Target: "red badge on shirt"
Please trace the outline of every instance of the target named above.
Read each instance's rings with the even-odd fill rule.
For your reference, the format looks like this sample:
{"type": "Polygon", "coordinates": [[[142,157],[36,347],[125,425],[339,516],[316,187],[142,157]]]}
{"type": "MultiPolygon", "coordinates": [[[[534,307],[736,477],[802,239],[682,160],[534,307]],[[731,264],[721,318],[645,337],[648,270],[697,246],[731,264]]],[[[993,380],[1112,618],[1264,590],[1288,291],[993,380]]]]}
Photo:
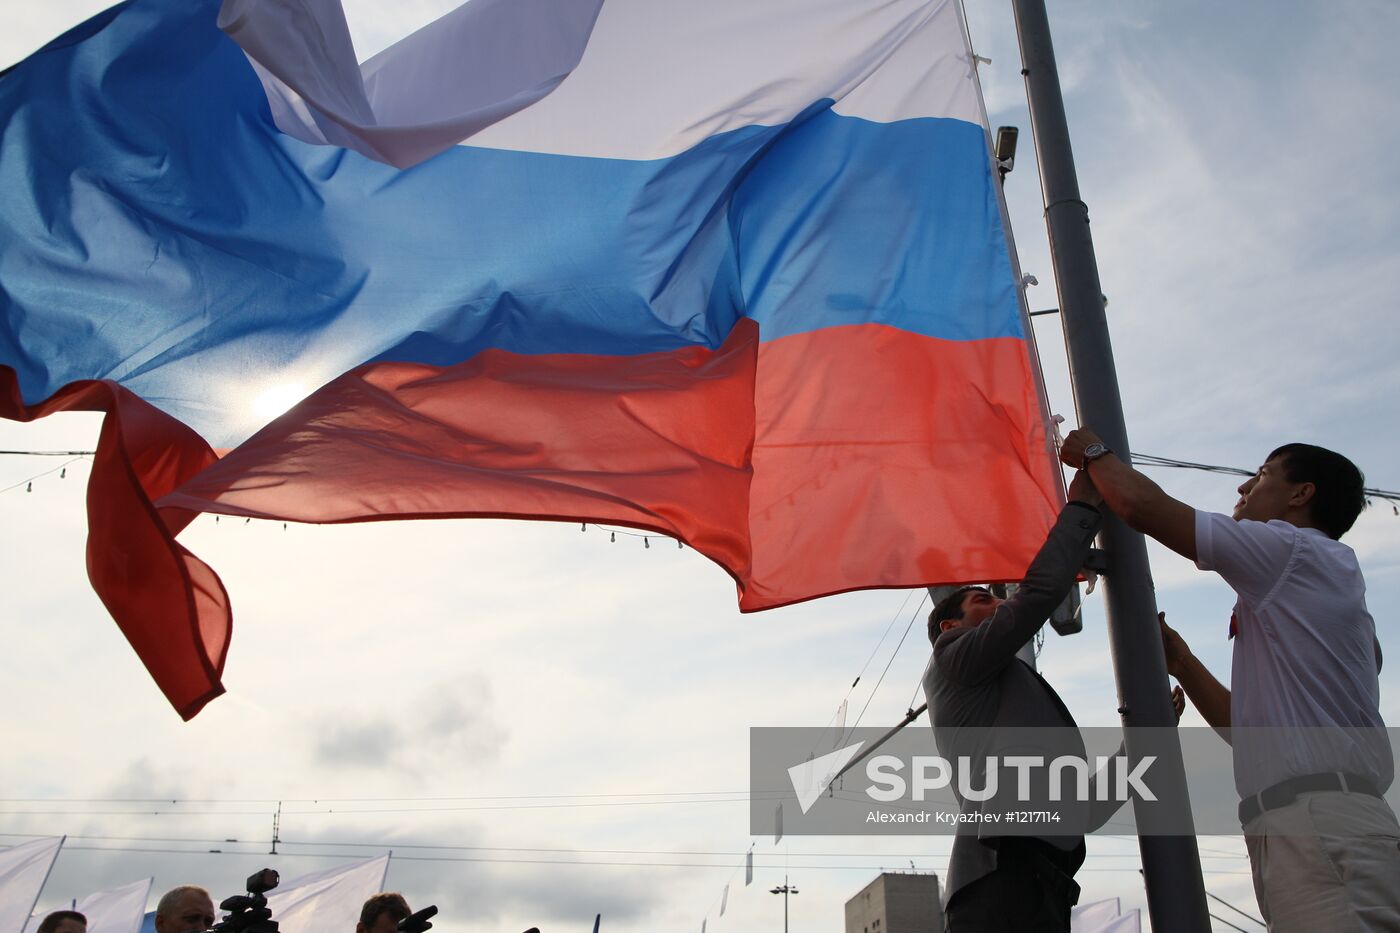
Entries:
{"type": "Polygon", "coordinates": [[[1232,639],[1236,637],[1238,633],[1238,624],[1236,614],[1232,610],[1229,626],[1229,639],[1232,639]]]}

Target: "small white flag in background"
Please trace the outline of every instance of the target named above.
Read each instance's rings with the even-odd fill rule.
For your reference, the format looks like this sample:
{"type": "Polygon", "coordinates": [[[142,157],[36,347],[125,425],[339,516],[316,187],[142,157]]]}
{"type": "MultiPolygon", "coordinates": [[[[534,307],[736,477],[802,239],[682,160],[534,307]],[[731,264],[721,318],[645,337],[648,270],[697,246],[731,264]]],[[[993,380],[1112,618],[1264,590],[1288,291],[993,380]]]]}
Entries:
{"type": "Polygon", "coordinates": [[[745,886],[751,885],[753,878],[753,852],[751,848],[746,855],[745,866],[745,886]]]}
{"type": "Polygon", "coordinates": [[[776,808],[775,819],[775,832],[774,845],[780,842],[783,836],[783,810],[781,802],[776,808]]]}
{"type": "Polygon", "coordinates": [[[87,918],[86,933],[138,933],[141,927],[153,878],[147,878],[129,884],[91,894],[77,901],[75,909],[87,918]]]}
{"type": "Polygon", "coordinates": [[[1110,920],[1104,925],[1086,931],[1086,933],[1141,933],[1140,913],[1138,909],[1133,909],[1117,918],[1110,920]]]}
{"type": "Polygon", "coordinates": [[[382,891],[390,856],[386,855],[303,876],[269,893],[268,906],[282,933],[344,933],[355,928],[364,902],[369,896],[382,891]]]}
{"type": "Polygon", "coordinates": [[[719,916],[723,917],[727,906],[727,901],[729,890],[729,886],[727,883],[724,887],[722,894],[722,898],[720,907],[719,916]]]}
{"type": "Polygon", "coordinates": [[[1117,897],[1072,907],[1070,925],[1071,933],[1094,933],[1110,921],[1119,917],[1121,912],[1120,903],[1117,897]]]}
{"type": "Polygon", "coordinates": [[[18,931],[23,929],[31,914],[65,837],[50,837],[0,850],[0,931],[18,931]]]}

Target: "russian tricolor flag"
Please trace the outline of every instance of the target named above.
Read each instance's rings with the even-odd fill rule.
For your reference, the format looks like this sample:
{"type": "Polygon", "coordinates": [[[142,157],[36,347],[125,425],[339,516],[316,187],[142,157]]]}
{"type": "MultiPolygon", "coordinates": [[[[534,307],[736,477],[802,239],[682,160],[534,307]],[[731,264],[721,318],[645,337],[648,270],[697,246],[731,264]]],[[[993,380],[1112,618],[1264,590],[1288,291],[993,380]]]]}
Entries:
{"type": "Polygon", "coordinates": [[[972,57],[955,0],[477,0],[358,65],[336,0],[129,0],[61,37],[0,77],[0,412],[23,420],[68,407],[108,410],[90,493],[89,571],[97,590],[176,709],[189,718],[217,693],[230,630],[229,601],[215,573],[173,538],[198,511],[319,523],[463,515],[620,523],[680,538],[734,575],[743,610],[763,609],[850,589],[1020,578],[1062,498],[1036,366],[1010,258],[972,57]],[[259,405],[302,399],[269,423],[259,405]]]}

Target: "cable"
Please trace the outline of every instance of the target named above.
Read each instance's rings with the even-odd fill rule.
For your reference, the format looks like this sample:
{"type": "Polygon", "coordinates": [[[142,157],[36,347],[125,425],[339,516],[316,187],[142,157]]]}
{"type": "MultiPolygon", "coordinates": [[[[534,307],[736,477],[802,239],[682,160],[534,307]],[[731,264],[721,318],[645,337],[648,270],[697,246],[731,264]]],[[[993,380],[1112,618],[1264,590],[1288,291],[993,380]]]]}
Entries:
{"type": "Polygon", "coordinates": [[[422,802],[501,800],[572,799],[663,797],[692,797],[749,794],[748,789],[719,791],[553,794],[526,794],[482,796],[334,797],[300,798],[78,798],[52,797],[30,798],[0,797],[0,803],[32,802],[53,803],[172,803],[240,804],[253,803],[339,803],[354,802],[367,803],[411,801],[422,802]]]}
{"type": "MultiPolygon", "coordinates": [[[[906,593],[904,598],[896,612],[892,617],[890,621],[874,649],[848,689],[841,702],[833,713],[826,726],[830,727],[845,706],[848,702],[855,688],[859,683],[864,675],[870,664],[874,659],[887,638],[889,633],[897,622],[909,600],[912,597],[914,590],[910,589],[906,593]]],[[[815,754],[815,746],[809,753],[809,758],[815,754]]],[[[842,735],[845,735],[843,721],[842,728],[842,735]]],[[[840,738],[836,744],[840,745],[840,738]]],[[[867,700],[867,707],[870,701],[867,700]]]]}
{"type": "Polygon", "coordinates": [[[909,590],[896,613],[892,616],[891,620],[872,652],[854,680],[845,698],[849,699],[850,694],[859,682],[878,652],[912,596],[914,590],[909,590]]]}
{"type": "MultiPolygon", "coordinates": [[[[1230,475],[1247,476],[1254,476],[1257,471],[1224,466],[1184,461],[1147,454],[1133,453],[1131,459],[1134,465],[1189,469],[1230,475]]],[[[1365,487],[1362,493],[1369,498],[1376,498],[1400,503],[1400,493],[1377,488],[1365,487]]]]}
{"type": "Polygon", "coordinates": [[[663,801],[627,801],[605,802],[502,805],[401,808],[375,808],[284,810],[284,814],[307,815],[338,815],[366,813],[454,812],[539,809],[574,809],[631,806],[649,806],[724,803],[750,803],[752,798],[748,796],[730,798],[663,801]]]}
{"type": "MultiPolygon", "coordinates": [[[[394,854],[395,861],[453,862],[464,863],[602,867],[628,867],[734,869],[730,863],[654,862],[547,859],[519,859],[453,856],[402,856],[394,854]]],[[[270,856],[264,852],[235,852],[218,849],[208,850],[122,847],[116,846],[65,846],[63,851],[127,852],[192,855],[270,856]]],[[[356,854],[308,852],[282,852],[277,855],[289,858],[359,858],[356,854]]],[[[802,865],[803,870],[869,871],[871,865],[802,865]]],[[[1139,867],[1081,867],[1079,872],[1141,872],[1139,867]]],[[[1247,875],[1251,872],[1225,869],[1205,869],[1204,874],[1247,875]]],[[[760,867],[756,860],[755,869],[760,867]]]]}
{"type": "Polygon", "coordinates": [[[911,616],[905,631],[871,692],[855,722],[847,731],[847,735],[852,734],[859,724],[879,688],[908,635],[924,604],[928,599],[928,593],[925,589],[923,597],[911,616]]]}
{"type": "MultiPolygon", "coordinates": [[[[495,805],[362,808],[288,809],[283,813],[301,815],[339,815],[369,813],[425,813],[544,809],[576,809],[610,807],[749,803],[755,799],[777,799],[783,796],[781,792],[767,791],[756,794],[718,798],[703,798],[668,800],[627,800],[572,803],[499,804],[495,805]]],[[[269,811],[223,810],[56,810],[19,809],[15,810],[0,810],[0,815],[15,816],[38,815],[131,816],[179,817],[184,816],[267,816],[269,811]]]]}
{"type": "Polygon", "coordinates": [[[1224,924],[1232,929],[1240,931],[1243,933],[1250,933],[1250,932],[1212,913],[1208,913],[1208,916],[1212,919],[1224,924]]]}
{"type": "MultiPolygon", "coordinates": [[[[1232,467],[1186,461],[1146,454],[1134,453],[1131,457],[1132,463],[1139,466],[1191,469],[1201,471],[1240,476],[1252,476],[1256,471],[1232,467]]],[[[6,492],[65,467],[70,463],[92,456],[96,451],[76,451],[0,450],[0,455],[27,456],[73,456],[71,460],[57,468],[37,474],[11,486],[0,489],[0,493],[6,492]]],[[[1400,492],[1365,486],[1362,493],[1369,499],[1379,499],[1400,504],[1400,492]]],[[[612,535],[621,534],[626,536],[648,538],[655,537],[680,541],[658,532],[630,531],[606,527],[599,523],[598,528],[612,535]]],[[[1400,515],[1400,506],[1396,506],[1396,512],[1400,515]]],[[[584,523],[585,531],[588,523],[584,523]]]]}
{"type": "MultiPolygon", "coordinates": [[[[1186,461],[1147,454],[1133,453],[1131,459],[1134,465],[1188,469],[1232,475],[1251,476],[1257,471],[1233,467],[1186,461]]],[[[71,456],[78,460],[94,455],[97,451],[77,450],[64,451],[18,450],[0,450],[0,455],[27,456],[71,456]]],[[[1368,497],[1400,502],[1400,492],[1370,487],[1365,487],[1362,492],[1368,497]]],[[[659,533],[621,530],[598,524],[600,530],[637,537],[669,537],[659,533]]],[[[46,474],[37,474],[34,479],[46,474]]]]}
{"type": "MultiPolygon", "coordinates": [[[[744,858],[749,852],[699,850],[641,850],[506,846],[477,846],[407,843],[397,840],[374,842],[355,842],[324,840],[279,840],[282,845],[303,847],[356,848],[440,851],[486,852],[512,852],[589,855],[642,855],[680,857],[744,858]]],[[[175,843],[189,845],[270,845],[269,841],[260,839],[102,836],[67,834],[68,839],[102,842],[175,843]]],[[[804,852],[790,854],[800,858],[865,858],[902,859],[918,853],[804,852]]],[[[1138,858],[1138,852],[1122,853],[1088,853],[1085,858],[1138,858]]],[[[58,833],[0,833],[0,836],[14,838],[51,838],[58,833]]],[[[1220,859],[1242,859],[1248,857],[1243,854],[1211,856],[1220,859]]]]}
{"type": "Polygon", "coordinates": [[[86,458],[82,456],[77,456],[57,466],[29,477],[12,485],[0,488],[0,494],[19,488],[21,486],[27,486],[35,480],[59,471],[66,470],[66,467],[76,462],[85,460],[86,458]]]}
{"type": "Polygon", "coordinates": [[[1217,901],[1249,920],[1262,926],[1266,926],[1265,922],[1260,918],[1254,916],[1244,911],[1222,898],[1208,891],[1207,890],[1206,895],[1217,901]]]}
{"type": "MultiPolygon", "coordinates": [[[[928,666],[926,665],[924,672],[921,673],[910,699],[907,708],[911,712],[914,708],[914,703],[923,687],[924,679],[928,671],[928,666]]],[[[929,659],[931,664],[932,658],[929,659]]]]}

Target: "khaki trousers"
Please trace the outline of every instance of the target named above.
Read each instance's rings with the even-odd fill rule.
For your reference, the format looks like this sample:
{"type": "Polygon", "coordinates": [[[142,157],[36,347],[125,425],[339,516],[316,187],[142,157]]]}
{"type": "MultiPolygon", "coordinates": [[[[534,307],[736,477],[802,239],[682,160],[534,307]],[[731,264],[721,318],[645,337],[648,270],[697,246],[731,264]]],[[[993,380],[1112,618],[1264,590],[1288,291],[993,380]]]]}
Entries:
{"type": "Polygon", "coordinates": [[[1386,801],[1367,795],[1329,791],[1303,794],[1289,806],[1265,811],[1244,827],[1259,907],[1271,933],[1400,933],[1400,825],[1386,801]]]}

